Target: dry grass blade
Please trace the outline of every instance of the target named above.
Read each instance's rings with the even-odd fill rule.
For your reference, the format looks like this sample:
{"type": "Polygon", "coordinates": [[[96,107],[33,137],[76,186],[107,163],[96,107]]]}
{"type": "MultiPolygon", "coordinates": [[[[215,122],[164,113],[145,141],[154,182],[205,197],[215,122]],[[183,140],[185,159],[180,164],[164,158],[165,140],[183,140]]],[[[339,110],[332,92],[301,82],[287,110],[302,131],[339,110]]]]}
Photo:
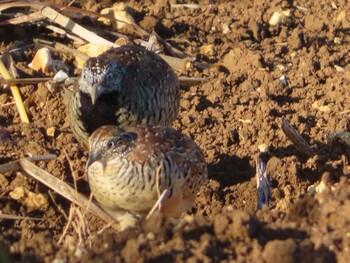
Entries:
{"type": "Polygon", "coordinates": [[[311,157],[316,154],[315,153],[310,147],[308,144],[301,136],[291,125],[286,119],[283,119],[282,124],[282,129],[283,131],[286,135],[292,142],[295,146],[302,154],[308,156],[306,157],[311,157]]]}
{"type": "Polygon", "coordinates": [[[146,220],[149,220],[156,211],[161,209],[162,204],[167,196],[168,196],[170,191],[167,187],[159,196],[156,202],[152,208],[149,212],[146,217],[146,220]]]}
{"type": "Polygon", "coordinates": [[[72,226],[74,230],[74,231],[78,236],[79,241],[78,246],[84,242],[84,241],[88,241],[89,243],[90,239],[86,237],[90,237],[90,232],[86,224],[84,219],[84,215],[81,211],[81,209],[73,204],[71,204],[71,207],[69,212],[69,216],[67,219],[67,223],[65,228],[60,238],[59,239],[58,244],[61,244],[63,241],[68,232],[68,229],[72,226]]]}
{"type": "Polygon", "coordinates": [[[72,206],[71,204],[71,208],[69,212],[69,217],[67,219],[67,223],[57,243],[57,244],[61,244],[63,241],[64,237],[65,237],[72,222],[73,212],[72,206]]]}
{"type": "MultiPolygon", "coordinates": [[[[0,173],[4,173],[9,172],[16,171],[20,169],[21,169],[21,167],[18,162],[19,161],[14,161],[4,164],[0,165],[0,173]]],[[[29,161],[33,162],[36,161],[43,161],[52,160],[57,158],[57,156],[53,154],[48,155],[34,156],[33,156],[25,158],[26,159],[29,161]]]]}
{"type": "MultiPolygon", "coordinates": [[[[11,91],[13,95],[16,105],[20,115],[21,121],[24,123],[29,123],[29,119],[24,106],[18,87],[15,85],[11,85],[11,91]]],[[[1,59],[0,60],[0,72],[4,79],[12,79],[12,78],[1,59]]]]}
{"type": "Polygon", "coordinates": [[[20,84],[25,85],[32,84],[36,84],[42,82],[52,81],[54,79],[52,78],[21,78],[17,79],[0,79],[0,83],[1,85],[8,84],[6,85],[16,84],[14,85],[20,84]]]}
{"type": "Polygon", "coordinates": [[[44,16],[48,18],[52,21],[65,28],[71,32],[84,39],[89,42],[93,43],[104,44],[112,46],[116,46],[116,44],[105,39],[88,30],[76,23],[68,17],[65,16],[54,10],[53,8],[49,7],[44,7],[40,10],[44,16]]]}
{"type": "Polygon", "coordinates": [[[39,11],[26,15],[24,15],[10,19],[9,19],[5,21],[0,23],[0,25],[6,25],[11,24],[13,25],[27,23],[29,22],[32,23],[35,21],[39,21],[43,19],[45,19],[44,18],[40,11],[39,11]]]}
{"type": "Polygon", "coordinates": [[[18,216],[6,214],[0,213],[0,219],[15,220],[26,220],[24,219],[34,220],[41,221],[45,219],[41,218],[36,218],[30,217],[18,216]]]}
{"type": "Polygon", "coordinates": [[[23,170],[31,176],[42,183],[72,202],[83,208],[87,208],[90,212],[101,218],[105,222],[109,223],[115,220],[108,214],[94,203],[81,194],[77,192],[72,188],[60,180],[44,170],[36,166],[36,165],[25,159],[21,159],[19,162],[23,170]]]}
{"type": "Polygon", "coordinates": [[[171,8],[184,8],[195,9],[199,9],[200,7],[200,5],[196,4],[171,4],[171,8]]]}
{"type": "Polygon", "coordinates": [[[205,78],[200,78],[184,77],[179,77],[179,81],[181,85],[185,85],[190,86],[200,85],[207,82],[207,79],[205,78]]]}

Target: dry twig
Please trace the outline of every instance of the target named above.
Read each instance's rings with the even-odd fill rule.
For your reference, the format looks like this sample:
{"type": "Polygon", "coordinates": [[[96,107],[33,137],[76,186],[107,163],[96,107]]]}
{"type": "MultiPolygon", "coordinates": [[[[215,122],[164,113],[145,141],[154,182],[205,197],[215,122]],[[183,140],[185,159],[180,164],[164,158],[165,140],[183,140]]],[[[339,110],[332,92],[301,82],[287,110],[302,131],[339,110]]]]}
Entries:
{"type": "MultiPolygon", "coordinates": [[[[29,123],[28,115],[27,115],[21,96],[18,87],[15,85],[11,85],[11,91],[13,95],[17,108],[18,109],[21,120],[24,123],[29,123]]],[[[0,60],[0,72],[4,79],[12,79],[12,78],[1,59],[0,60]]]]}
{"type": "Polygon", "coordinates": [[[283,131],[286,135],[292,142],[295,146],[302,154],[308,156],[306,157],[311,157],[316,154],[315,153],[310,147],[307,142],[303,139],[296,129],[294,129],[288,121],[289,120],[283,119],[282,124],[282,129],[283,131]]]}
{"type": "Polygon", "coordinates": [[[68,155],[67,151],[66,151],[65,147],[62,148],[66,159],[67,159],[69,165],[69,169],[70,168],[73,179],[74,184],[74,188],[77,192],[77,176],[73,168],[73,164],[71,160],[68,155]]]}

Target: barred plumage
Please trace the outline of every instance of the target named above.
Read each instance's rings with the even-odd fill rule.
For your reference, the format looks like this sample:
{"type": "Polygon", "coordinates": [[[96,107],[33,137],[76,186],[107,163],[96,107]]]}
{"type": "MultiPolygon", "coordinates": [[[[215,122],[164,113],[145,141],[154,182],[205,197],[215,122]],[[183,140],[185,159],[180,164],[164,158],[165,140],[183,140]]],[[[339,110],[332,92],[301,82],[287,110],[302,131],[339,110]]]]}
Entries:
{"type": "Polygon", "coordinates": [[[70,125],[77,140],[87,147],[88,142],[88,138],[94,130],[103,125],[115,125],[122,126],[140,124],[145,124],[169,126],[177,116],[179,108],[180,94],[179,82],[177,77],[168,64],[159,56],[152,52],[136,46],[122,46],[122,47],[110,49],[97,57],[88,59],[85,64],[69,103],[69,115],[70,125]]]}
{"type": "Polygon", "coordinates": [[[178,217],[192,207],[195,198],[201,186],[207,177],[207,168],[204,157],[199,147],[189,138],[174,129],[158,126],[139,125],[131,127],[103,126],[95,131],[89,139],[89,156],[87,168],[90,187],[95,197],[103,206],[116,210],[123,210],[142,215],[148,213],[155,204],[162,192],[168,191],[161,205],[161,211],[168,216],[178,217]]]}

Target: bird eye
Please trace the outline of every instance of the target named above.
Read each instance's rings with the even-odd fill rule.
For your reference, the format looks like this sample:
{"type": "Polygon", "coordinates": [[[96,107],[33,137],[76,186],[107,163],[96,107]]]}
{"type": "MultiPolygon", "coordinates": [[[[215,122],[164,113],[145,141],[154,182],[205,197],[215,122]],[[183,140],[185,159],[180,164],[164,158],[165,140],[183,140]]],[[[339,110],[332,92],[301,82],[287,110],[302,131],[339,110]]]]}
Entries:
{"type": "Polygon", "coordinates": [[[126,149],[131,145],[134,140],[136,140],[137,136],[135,133],[128,133],[124,132],[126,133],[122,133],[117,137],[112,138],[108,140],[106,144],[106,148],[113,151],[118,148],[126,150],[124,149],[126,149]]]}
{"type": "Polygon", "coordinates": [[[108,141],[107,144],[107,148],[110,149],[115,147],[116,145],[116,143],[114,139],[112,139],[108,141]]]}

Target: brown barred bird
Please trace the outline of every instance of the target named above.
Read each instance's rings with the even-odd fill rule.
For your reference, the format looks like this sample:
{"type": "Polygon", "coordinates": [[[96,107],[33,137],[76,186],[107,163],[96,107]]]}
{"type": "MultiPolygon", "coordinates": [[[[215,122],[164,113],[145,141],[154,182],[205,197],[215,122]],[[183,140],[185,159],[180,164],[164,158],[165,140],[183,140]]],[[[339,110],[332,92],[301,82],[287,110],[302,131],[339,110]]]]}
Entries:
{"type": "Polygon", "coordinates": [[[70,125],[77,140],[87,148],[88,144],[88,138],[94,130],[103,125],[112,125],[123,126],[140,124],[144,124],[170,126],[177,115],[179,110],[180,96],[180,90],[178,78],[168,64],[159,56],[152,52],[136,46],[122,46],[117,48],[113,48],[96,57],[88,59],[84,65],[80,76],[75,87],[69,103],[69,115],[70,125]]]}
{"type": "Polygon", "coordinates": [[[179,217],[192,207],[200,187],[207,178],[207,166],[201,150],[190,138],[171,128],[146,125],[138,125],[130,127],[103,126],[93,132],[89,140],[89,156],[87,164],[87,170],[90,188],[96,200],[105,208],[116,211],[125,211],[140,216],[147,215],[154,207],[158,208],[165,216],[174,217],[179,217]]]}

